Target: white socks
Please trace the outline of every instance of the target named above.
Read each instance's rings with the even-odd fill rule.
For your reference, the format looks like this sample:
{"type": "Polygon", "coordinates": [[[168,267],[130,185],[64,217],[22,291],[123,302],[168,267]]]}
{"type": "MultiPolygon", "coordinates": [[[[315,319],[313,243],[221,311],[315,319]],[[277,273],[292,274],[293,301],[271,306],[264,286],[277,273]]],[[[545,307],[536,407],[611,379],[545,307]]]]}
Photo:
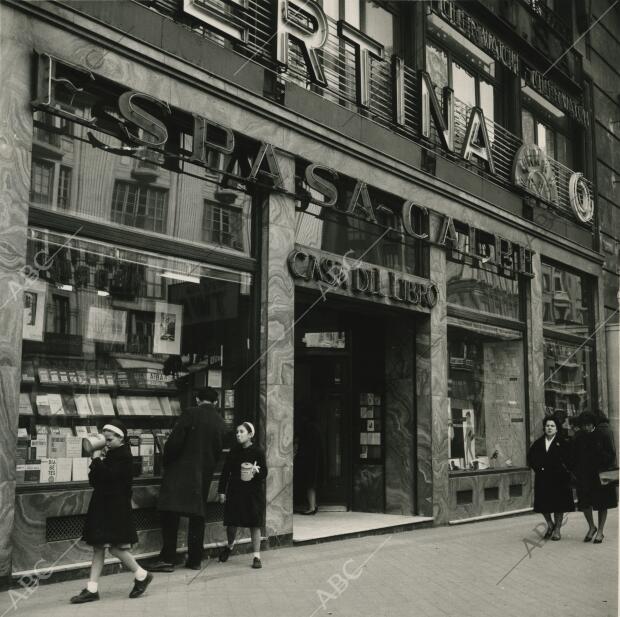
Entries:
{"type": "Polygon", "coordinates": [[[254,558],[256,558],[260,559],[260,552],[254,552],[253,554],[254,558]]]}
{"type": "Polygon", "coordinates": [[[136,580],[141,581],[145,580],[147,576],[147,571],[140,567],[135,571],[134,575],[136,580]]]}
{"type": "Polygon", "coordinates": [[[98,589],[98,583],[96,582],[88,581],[86,588],[91,593],[97,593],[98,589]]]}

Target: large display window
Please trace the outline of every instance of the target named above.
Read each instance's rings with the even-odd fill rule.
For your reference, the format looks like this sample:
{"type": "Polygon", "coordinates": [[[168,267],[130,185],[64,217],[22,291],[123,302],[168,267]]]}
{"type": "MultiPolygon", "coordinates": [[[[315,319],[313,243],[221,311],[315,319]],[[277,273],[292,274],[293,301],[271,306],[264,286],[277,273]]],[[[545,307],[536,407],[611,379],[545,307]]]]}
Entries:
{"type": "Polygon", "coordinates": [[[138,477],[151,478],[158,475],[163,446],[177,415],[192,402],[191,392],[194,387],[211,386],[219,392],[219,410],[232,432],[237,421],[253,417],[255,393],[252,374],[245,375],[253,353],[251,330],[252,275],[94,241],[31,227],[28,237],[26,279],[24,294],[22,377],[20,393],[17,466],[18,485],[60,482],[86,482],[89,466],[82,440],[100,432],[108,417],[120,417],[127,426],[138,477]]]}
{"type": "Polygon", "coordinates": [[[448,391],[451,415],[448,427],[449,468],[452,473],[504,468],[523,467],[526,463],[526,427],[524,365],[524,339],[520,332],[498,327],[473,324],[448,327],[448,391]]]}

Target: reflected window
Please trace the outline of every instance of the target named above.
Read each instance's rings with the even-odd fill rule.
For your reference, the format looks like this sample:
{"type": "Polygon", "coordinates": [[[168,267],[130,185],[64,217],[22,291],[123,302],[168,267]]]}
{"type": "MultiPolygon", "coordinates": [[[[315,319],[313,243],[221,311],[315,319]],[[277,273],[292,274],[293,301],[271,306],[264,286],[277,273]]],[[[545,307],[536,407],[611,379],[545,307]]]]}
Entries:
{"type": "Polygon", "coordinates": [[[112,205],[112,221],[150,231],[162,233],[166,231],[168,200],[168,190],[121,181],[115,183],[112,205]]]}
{"type": "Polygon", "coordinates": [[[30,199],[31,203],[50,206],[52,205],[54,176],[54,172],[55,166],[53,162],[42,160],[32,160],[30,199]]]}
{"type": "Polygon", "coordinates": [[[522,109],[522,138],[524,143],[537,145],[551,158],[570,168],[573,166],[573,154],[571,141],[566,136],[564,130],[554,124],[550,118],[544,118],[527,109],[522,109]]]}
{"type": "Polygon", "coordinates": [[[205,241],[240,250],[243,250],[242,239],[242,213],[239,208],[205,201],[203,224],[204,239],[205,241]]]}

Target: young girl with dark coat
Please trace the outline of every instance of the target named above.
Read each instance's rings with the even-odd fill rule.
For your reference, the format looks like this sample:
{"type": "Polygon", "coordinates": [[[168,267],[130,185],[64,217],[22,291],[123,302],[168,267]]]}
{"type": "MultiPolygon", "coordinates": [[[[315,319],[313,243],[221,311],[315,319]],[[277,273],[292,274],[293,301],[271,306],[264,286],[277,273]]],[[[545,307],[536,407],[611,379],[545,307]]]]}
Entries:
{"type": "Polygon", "coordinates": [[[153,576],[140,567],[129,551],[131,544],[137,543],[138,539],[133,521],[131,504],[132,492],[133,464],[130,448],[126,442],[127,430],[121,422],[112,419],[103,428],[105,446],[100,457],[94,458],[90,464],[89,483],[94,488],[88,510],[82,539],[93,548],[93,557],[88,585],[78,595],[71,598],[71,603],[78,604],[99,600],[98,583],[104,563],[106,548],[126,566],[134,575],[134,586],[128,597],[136,598],[142,595],[152,580],[153,576]]]}
{"type": "Polygon", "coordinates": [[[238,527],[250,528],[254,555],[252,568],[262,568],[260,557],[261,529],[264,523],[265,479],[268,473],[264,451],[252,442],[255,433],[253,425],[249,422],[245,422],[237,427],[236,437],[238,443],[230,450],[224,465],[218,487],[219,501],[225,504],[224,524],[227,528],[228,545],[220,552],[219,561],[226,562],[233,548],[238,527]]]}

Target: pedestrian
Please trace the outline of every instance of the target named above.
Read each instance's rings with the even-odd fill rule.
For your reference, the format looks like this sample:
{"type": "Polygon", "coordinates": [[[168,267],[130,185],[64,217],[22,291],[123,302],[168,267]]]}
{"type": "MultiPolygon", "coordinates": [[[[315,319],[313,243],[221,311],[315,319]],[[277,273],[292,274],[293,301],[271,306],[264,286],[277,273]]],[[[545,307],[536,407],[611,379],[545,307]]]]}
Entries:
{"type": "Polygon", "coordinates": [[[317,488],[321,471],[321,464],[322,452],[320,431],[315,421],[308,416],[303,411],[299,421],[295,442],[297,446],[294,456],[294,469],[295,479],[300,490],[304,493],[307,500],[307,509],[301,511],[300,514],[307,515],[314,515],[318,512],[317,497],[317,488]]]}
{"type": "Polygon", "coordinates": [[[558,434],[558,420],[552,416],[546,416],[543,421],[543,428],[544,434],[532,444],[528,453],[528,464],[535,473],[534,502],[534,511],[542,513],[547,524],[547,530],[544,537],[557,541],[561,539],[560,531],[564,513],[574,511],[575,507],[570,483],[571,447],[569,443],[558,434]]]}
{"type": "Polygon", "coordinates": [[[158,504],[162,531],[162,547],[158,561],[148,566],[150,571],[173,572],[176,560],[177,540],[180,517],[185,515],[189,519],[187,539],[188,551],[185,567],[196,570],[201,568],[204,545],[205,517],[205,506],[214,471],[222,449],[225,424],[217,408],[218,396],[216,389],[209,387],[194,389],[195,406],[184,410],[165,444],[163,458],[163,475],[158,504]]]}
{"type": "Polygon", "coordinates": [[[73,605],[99,600],[98,584],[104,563],[106,548],[134,574],[134,585],[128,597],[137,598],[143,594],[154,577],[138,565],[129,549],[138,540],[132,516],[132,493],[133,461],[131,451],[127,441],[127,430],[120,421],[110,420],[102,429],[105,440],[105,446],[99,457],[93,458],[89,473],[89,482],[93,490],[87,513],[82,539],[94,548],[89,580],[85,589],[69,600],[73,605]]]}
{"type": "Polygon", "coordinates": [[[238,443],[231,448],[224,465],[218,489],[220,503],[225,503],[224,524],[227,529],[228,544],[220,552],[219,561],[226,562],[234,546],[238,527],[250,528],[253,551],[253,568],[257,569],[263,567],[260,557],[261,529],[264,525],[264,495],[265,479],[268,473],[264,451],[253,442],[255,435],[254,426],[249,422],[245,422],[237,427],[236,436],[238,443]]]}
{"type": "Polygon", "coordinates": [[[593,446],[596,465],[596,475],[592,499],[592,508],[598,512],[598,528],[593,543],[598,544],[602,543],[604,536],[604,530],[608,509],[615,509],[618,504],[618,498],[616,485],[612,483],[604,485],[600,482],[599,472],[618,469],[617,456],[613,433],[610,427],[608,419],[602,410],[597,410],[595,418],[596,425],[592,433],[594,440],[593,446]]]}

